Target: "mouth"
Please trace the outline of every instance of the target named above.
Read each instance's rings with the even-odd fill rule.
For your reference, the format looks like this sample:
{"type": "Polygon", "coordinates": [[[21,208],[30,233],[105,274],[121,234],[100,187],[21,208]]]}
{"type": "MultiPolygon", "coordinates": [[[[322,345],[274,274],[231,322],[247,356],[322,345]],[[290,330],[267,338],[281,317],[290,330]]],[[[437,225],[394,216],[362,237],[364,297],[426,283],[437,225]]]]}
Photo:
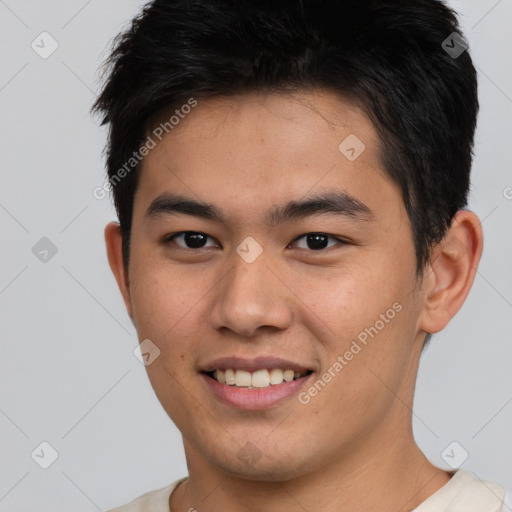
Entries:
{"type": "Polygon", "coordinates": [[[270,368],[261,368],[251,371],[232,368],[218,368],[214,370],[200,372],[208,396],[212,397],[216,402],[231,408],[252,411],[266,410],[281,405],[286,399],[290,399],[298,394],[308,383],[313,377],[315,371],[309,370],[270,368]]]}
{"type": "Polygon", "coordinates": [[[198,369],[208,395],[218,403],[239,409],[250,410],[261,410],[282,404],[285,399],[293,397],[310,381],[317,370],[293,360],[265,354],[255,358],[248,358],[237,355],[235,356],[223,357],[204,363],[198,369]]]}
{"type": "Polygon", "coordinates": [[[284,383],[289,383],[306,377],[314,372],[310,370],[299,371],[291,369],[271,368],[265,368],[254,371],[230,368],[219,368],[212,371],[204,371],[203,374],[221,384],[235,388],[251,390],[252,389],[263,389],[278,386],[284,383]]]}

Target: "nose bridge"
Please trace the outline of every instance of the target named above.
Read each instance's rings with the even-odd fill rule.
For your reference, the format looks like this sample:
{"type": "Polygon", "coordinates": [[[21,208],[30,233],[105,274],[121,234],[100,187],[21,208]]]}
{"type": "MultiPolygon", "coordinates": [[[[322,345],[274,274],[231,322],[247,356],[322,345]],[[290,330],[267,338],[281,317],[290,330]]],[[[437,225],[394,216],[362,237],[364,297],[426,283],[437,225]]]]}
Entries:
{"type": "MultiPolygon", "coordinates": [[[[275,327],[283,330],[290,324],[292,315],[290,309],[290,303],[286,288],[273,274],[268,267],[272,264],[263,253],[253,259],[244,257],[243,249],[248,249],[242,243],[230,260],[230,269],[225,276],[215,291],[216,295],[211,313],[211,321],[214,328],[225,327],[243,336],[250,336],[260,327],[275,327]]],[[[249,254],[252,249],[249,242],[249,254]]]]}

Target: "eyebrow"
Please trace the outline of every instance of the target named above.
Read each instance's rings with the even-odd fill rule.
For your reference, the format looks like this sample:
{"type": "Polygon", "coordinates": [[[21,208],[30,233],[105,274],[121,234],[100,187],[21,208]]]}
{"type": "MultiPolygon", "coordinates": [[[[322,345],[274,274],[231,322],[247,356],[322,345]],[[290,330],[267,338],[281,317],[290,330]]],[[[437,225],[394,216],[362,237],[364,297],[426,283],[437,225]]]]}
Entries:
{"type": "MultiPolygon", "coordinates": [[[[265,220],[268,225],[275,226],[291,220],[299,220],[310,216],[322,214],[334,214],[351,218],[357,221],[370,221],[374,219],[374,215],[370,208],[357,199],[344,192],[335,191],[314,195],[298,201],[291,201],[284,205],[273,206],[266,214],[265,220]]],[[[145,216],[150,219],[175,214],[184,214],[221,223],[228,224],[226,216],[220,209],[211,204],[199,201],[177,194],[163,194],[153,200],[146,211],[145,216]]]]}

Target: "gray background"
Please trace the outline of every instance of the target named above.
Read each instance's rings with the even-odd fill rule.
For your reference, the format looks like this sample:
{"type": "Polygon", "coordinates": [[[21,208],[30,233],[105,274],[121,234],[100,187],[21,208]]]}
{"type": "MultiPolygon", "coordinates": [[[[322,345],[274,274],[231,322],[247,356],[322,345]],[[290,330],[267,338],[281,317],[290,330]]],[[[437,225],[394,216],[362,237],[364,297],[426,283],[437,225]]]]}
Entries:
{"type": "MultiPolygon", "coordinates": [[[[102,229],[115,215],[108,199],[96,200],[91,191],[104,183],[102,151],[106,132],[87,113],[99,88],[97,69],[106,55],[106,46],[144,3],[139,0],[78,0],[58,1],[0,0],[0,173],[0,226],[2,237],[0,276],[1,347],[0,368],[0,511],[91,511],[108,509],[152,489],[162,487],[187,474],[180,435],[155,398],[143,367],[132,353],[138,341],[107,263],[102,229]],[[30,45],[45,30],[60,44],[50,58],[42,59],[30,45]],[[57,247],[57,254],[48,253],[43,263],[31,249],[45,236],[57,247]],[[38,446],[46,440],[60,455],[47,470],[38,465],[50,461],[50,449],[38,446]]],[[[465,0],[449,2],[458,10],[479,73],[481,104],[470,207],[482,218],[485,237],[484,256],[470,298],[446,330],[436,336],[422,358],[413,417],[417,442],[434,464],[449,469],[442,455],[451,442],[457,441],[451,459],[470,454],[462,466],[478,476],[512,488],[512,346],[511,339],[512,297],[511,235],[512,199],[512,143],[512,0],[465,0]]]]}

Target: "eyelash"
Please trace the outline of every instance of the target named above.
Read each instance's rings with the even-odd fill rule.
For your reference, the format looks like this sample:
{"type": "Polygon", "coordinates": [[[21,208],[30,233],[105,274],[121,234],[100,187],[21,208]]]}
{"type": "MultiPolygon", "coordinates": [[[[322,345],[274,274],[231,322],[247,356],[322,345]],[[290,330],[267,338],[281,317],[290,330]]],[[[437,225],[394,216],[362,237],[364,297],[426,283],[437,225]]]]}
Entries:
{"type": "MultiPolygon", "coordinates": [[[[318,232],[310,232],[299,236],[294,239],[287,247],[301,239],[310,235],[318,235],[322,236],[327,237],[338,242],[337,246],[347,245],[349,242],[341,238],[326,233],[318,232]]],[[[163,243],[166,244],[173,242],[177,238],[184,235],[189,234],[205,235],[209,240],[214,238],[210,236],[205,233],[201,232],[193,231],[181,231],[167,236],[163,239],[163,243]]],[[[307,248],[301,248],[301,250],[305,250],[309,252],[316,253],[324,252],[334,246],[330,246],[316,250],[307,248]]],[[[178,245],[180,249],[188,250],[198,252],[205,249],[207,249],[210,247],[191,248],[178,245]]]]}

